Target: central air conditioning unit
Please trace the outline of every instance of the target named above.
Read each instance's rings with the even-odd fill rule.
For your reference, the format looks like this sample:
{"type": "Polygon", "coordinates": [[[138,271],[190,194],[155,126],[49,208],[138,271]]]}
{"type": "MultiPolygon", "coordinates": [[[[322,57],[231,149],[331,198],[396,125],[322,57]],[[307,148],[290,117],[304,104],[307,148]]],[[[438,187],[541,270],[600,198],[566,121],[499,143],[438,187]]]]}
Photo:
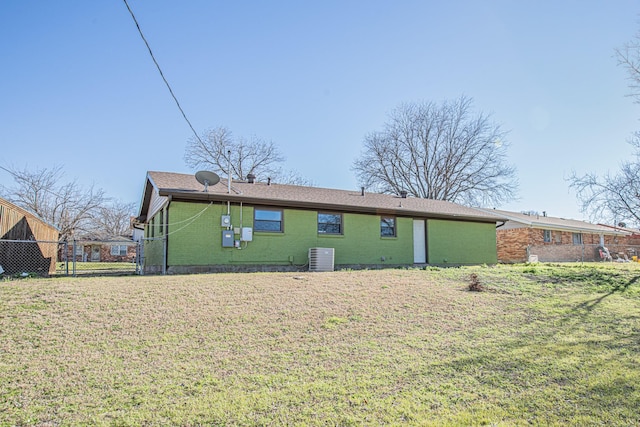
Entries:
{"type": "Polygon", "coordinates": [[[334,270],[334,248],[310,248],[308,257],[309,259],[309,271],[314,272],[326,272],[334,270]]]}

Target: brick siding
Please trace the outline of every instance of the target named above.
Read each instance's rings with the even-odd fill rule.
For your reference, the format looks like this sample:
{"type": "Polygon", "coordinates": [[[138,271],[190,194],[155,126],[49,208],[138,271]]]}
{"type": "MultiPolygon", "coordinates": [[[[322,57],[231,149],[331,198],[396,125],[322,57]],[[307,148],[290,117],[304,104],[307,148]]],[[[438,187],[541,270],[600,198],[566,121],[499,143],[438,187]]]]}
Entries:
{"type": "Polygon", "coordinates": [[[510,263],[525,262],[527,259],[527,247],[531,239],[530,240],[531,229],[527,228],[517,228],[515,229],[503,230],[497,229],[497,254],[499,262],[510,263]]]}
{"type": "MultiPolygon", "coordinates": [[[[536,255],[541,262],[601,261],[599,253],[597,249],[600,244],[600,234],[582,233],[582,244],[573,244],[573,232],[551,231],[551,242],[544,242],[544,229],[527,228],[523,227],[503,230],[497,229],[497,252],[499,262],[512,263],[527,262],[529,255],[536,255]]],[[[633,255],[640,254],[640,240],[621,236],[604,236],[604,243],[615,259],[617,253],[622,256],[626,254],[629,258],[633,255]]]]}

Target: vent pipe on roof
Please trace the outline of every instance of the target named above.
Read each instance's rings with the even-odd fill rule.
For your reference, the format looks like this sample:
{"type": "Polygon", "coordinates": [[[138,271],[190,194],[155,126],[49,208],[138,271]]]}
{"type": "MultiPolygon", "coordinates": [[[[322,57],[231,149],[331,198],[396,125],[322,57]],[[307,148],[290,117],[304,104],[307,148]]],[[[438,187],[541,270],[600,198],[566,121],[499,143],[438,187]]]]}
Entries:
{"type": "Polygon", "coordinates": [[[402,190],[401,192],[400,190],[400,194],[401,198],[407,198],[407,196],[408,192],[406,190],[402,190]]]}
{"type": "Polygon", "coordinates": [[[270,185],[271,183],[271,179],[269,176],[267,179],[267,185],[270,185]]]}
{"type": "Polygon", "coordinates": [[[256,178],[254,174],[250,173],[247,176],[248,183],[253,184],[255,180],[255,178],[256,178]]]}
{"type": "Polygon", "coordinates": [[[545,211],[543,211],[543,217],[547,217],[547,212],[545,211]]]}
{"type": "Polygon", "coordinates": [[[365,194],[365,188],[363,185],[361,188],[361,196],[364,196],[365,194]]]}

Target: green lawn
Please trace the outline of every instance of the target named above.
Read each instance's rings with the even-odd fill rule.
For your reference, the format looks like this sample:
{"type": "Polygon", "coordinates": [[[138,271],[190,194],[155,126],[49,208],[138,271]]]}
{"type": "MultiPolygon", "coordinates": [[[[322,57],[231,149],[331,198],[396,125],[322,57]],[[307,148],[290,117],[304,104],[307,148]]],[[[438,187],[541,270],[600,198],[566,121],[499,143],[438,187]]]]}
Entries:
{"type": "MultiPolygon", "coordinates": [[[[131,274],[136,274],[136,264],[132,262],[75,262],[75,275],[107,275],[111,274],[114,275],[118,274],[122,275],[131,274]]],[[[56,275],[74,275],[74,265],[71,261],[67,263],[58,262],[56,268],[56,275]]]]}
{"type": "Polygon", "coordinates": [[[414,270],[348,271],[329,273],[275,273],[27,279],[0,282],[0,425],[439,425],[588,425],[627,426],[640,424],[640,264],[562,265],[527,265],[414,270]],[[483,292],[468,291],[474,273],[483,292]]]}

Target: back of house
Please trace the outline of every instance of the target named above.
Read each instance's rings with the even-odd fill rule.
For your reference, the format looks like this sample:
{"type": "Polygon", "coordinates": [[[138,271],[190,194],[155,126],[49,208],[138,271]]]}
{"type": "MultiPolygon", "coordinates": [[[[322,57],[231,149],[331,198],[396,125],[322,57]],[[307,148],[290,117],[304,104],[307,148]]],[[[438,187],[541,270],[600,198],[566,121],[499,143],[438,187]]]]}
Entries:
{"type": "Polygon", "coordinates": [[[374,268],[433,264],[438,265],[492,264],[497,262],[495,226],[502,219],[497,215],[448,202],[385,194],[279,184],[271,182],[241,181],[229,182],[223,179],[212,185],[199,183],[194,175],[162,172],[148,172],[138,220],[144,225],[144,272],[186,273],[219,271],[322,270],[344,268],[374,268]]]}

